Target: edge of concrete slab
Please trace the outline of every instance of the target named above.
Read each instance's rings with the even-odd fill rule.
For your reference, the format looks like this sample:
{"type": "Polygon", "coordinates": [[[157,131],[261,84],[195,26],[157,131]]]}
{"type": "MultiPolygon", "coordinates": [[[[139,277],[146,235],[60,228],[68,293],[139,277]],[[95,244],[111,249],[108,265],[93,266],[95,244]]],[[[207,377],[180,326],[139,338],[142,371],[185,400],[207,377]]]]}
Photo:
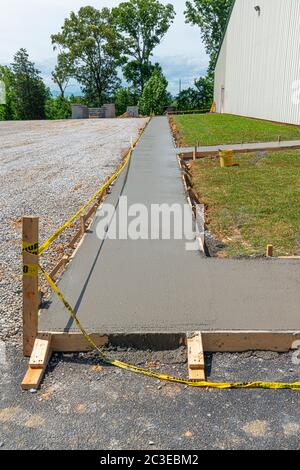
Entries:
{"type": "MultiPolygon", "coordinates": [[[[203,348],[205,352],[241,352],[257,350],[262,351],[287,352],[291,350],[298,350],[300,342],[300,331],[222,331],[201,331],[203,343],[203,348]]],[[[184,333],[180,332],[176,333],[114,333],[103,335],[94,333],[90,335],[96,345],[100,347],[109,345],[113,347],[119,347],[157,351],[176,349],[181,346],[186,346],[187,336],[192,333],[184,333]]],[[[51,347],[53,352],[86,352],[91,350],[91,347],[87,341],[81,333],[57,333],[59,332],[46,333],[40,332],[38,338],[43,339],[47,334],[47,337],[51,336],[51,347]]]]}

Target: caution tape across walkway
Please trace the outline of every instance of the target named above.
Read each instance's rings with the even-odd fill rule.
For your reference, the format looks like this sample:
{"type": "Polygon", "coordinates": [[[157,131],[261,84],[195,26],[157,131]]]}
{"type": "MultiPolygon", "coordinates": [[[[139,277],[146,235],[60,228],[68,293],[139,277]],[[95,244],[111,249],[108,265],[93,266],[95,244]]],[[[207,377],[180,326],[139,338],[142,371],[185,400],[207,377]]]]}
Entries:
{"type": "Polygon", "coordinates": [[[33,255],[41,255],[61,234],[65,229],[69,228],[74,221],[89,207],[91,203],[95,201],[117,178],[130,161],[134,146],[135,146],[139,139],[139,136],[132,145],[131,149],[130,149],[121,165],[108,180],[105,184],[103,184],[99,190],[92,196],[88,202],[84,205],[64,224],[52,235],[41,245],[40,245],[37,250],[37,246],[29,243],[23,243],[23,251],[33,255]]]}
{"type": "Polygon", "coordinates": [[[93,340],[82,325],[68,302],[65,298],[60,290],[43,268],[40,266],[41,272],[53,291],[64,305],[67,310],[88,343],[90,344],[91,348],[97,351],[101,360],[107,364],[122,369],[133,372],[137,374],[149,377],[163,381],[181,384],[192,387],[199,388],[228,389],[277,389],[300,390],[300,382],[291,383],[265,382],[260,381],[254,382],[218,383],[203,381],[195,381],[183,379],[165,374],[158,373],[116,360],[109,360],[106,356],[93,340]]]}

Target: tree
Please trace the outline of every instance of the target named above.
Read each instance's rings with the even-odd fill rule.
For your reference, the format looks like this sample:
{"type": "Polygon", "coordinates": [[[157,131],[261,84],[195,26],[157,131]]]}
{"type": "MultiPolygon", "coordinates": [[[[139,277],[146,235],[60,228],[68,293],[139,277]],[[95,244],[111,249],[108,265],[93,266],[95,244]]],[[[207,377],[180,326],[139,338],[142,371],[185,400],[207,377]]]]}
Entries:
{"type": "Polygon", "coordinates": [[[121,4],[112,10],[115,21],[120,31],[125,34],[125,38],[124,46],[126,55],[131,59],[124,68],[124,76],[142,94],[145,84],[151,76],[155,67],[150,60],[154,50],[168,30],[175,17],[175,12],[172,4],[163,5],[157,0],[132,0],[121,4]]]}
{"type": "Polygon", "coordinates": [[[139,97],[136,91],[130,88],[119,88],[116,92],[114,96],[114,100],[116,107],[116,112],[118,116],[124,114],[126,111],[128,106],[133,106],[137,105],[139,97]]]}
{"type": "Polygon", "coordinates": [[[191,87],[187,89],[182,91],[178,96],[176,101],[179,110],[208,110],[211,106],[213,99],[213,81],[211,75],[199,78],[195,83],[194,89],[191,87]]]}
{"type": "Polygon", "coordinates": [[[178,109],[179,110],[183,111],[184,110],[194,110],[199,109],[199,93],[193,88],[191,87],[181,91],[177,97],[176,101],[178,109]]]}
{"type": "Polygon", "coordinates": [[[122,39],[120,35],[117,31],[112,19],[111,11],[107,8],[100,10],[87,6],[80,9],[78,13],[71,12],[70,17],[66,19],[60,33],[52,35],[52,44],[63,52],[69,63],[73,64],[72,76],[81,84],[82,89],[91,105],[101,106],[105,101],[115,90],[119,86],[118,67],[124,63],[122,55],[122,39]]]}
{"type": "Polygon", "coordinates": [[[70,79],[72,74],[72,68],[69,61],[69,57],[66,53],[61,53],[60,55],[59,53],[57,60],[57,64],[55,67],[54,71],[52,73],[52,78],[53,82],[59,87],[61,97],[64,98],[65,96],[65,91],[69,84],[70,79]]]}
{"type": "Polygon", "coordinates": [[[191,0],[186,2],[186,9],[185,13],[187,22],[200,27],[202,39],[206,47],[206,50],[210,57],[210,63],[209,70],[212,71],[220,45],[226,25],[229,13],[233,3],[233,0],[191,0]]]}
{"type": "Polygon", "coordinates": [[[0,66],[0,83],[1,81],[4,88],[3,93],[4,102],[2,104],[0,101],[0,121],[5,120],[14,120],[17,118],[16,111],[16,98],[13,87],[13,74],[10,68],[6,66],[0,66]]]}
{"type": "Polygon", "coordinates": [[[214,80],[213,76],[210,72],[208,75],[204,77],[200,77],[199,79],[195,81],[195,86],[199,94],[199,99],[198,106],[199,104],[199,109],[206,109],[211,108],[212,102],[213,104],[214,88],[214,80]]]}
{"type": "Polygon", "coordinates": [[[34,64],[29,59],[29,55],[25,49],[20,49],[14,57],[14,61],[12,65],[12,89],[13,87],[16,103],[16,111],[17,119],[24,120],[28,120],[45,119],[45,103],[50,94],[43,81],[38,70],[36,69],[34,64]]]}
{"type": "Polygon", "coordinates": [[[170,100],[170,96],[167,91],[168,83],[166,79],[159,70],[154,70],[153,74],[146,84],[139,102],[139,110],[142,115],[149,115],[153,114],[159,115],[163,114],[165,107],[169,104],[170,100]]]}
{"type": "Polygon", "coordinates": [[[45,111],[46,115],[46,119],[53,120],[67,119],[71,117],[72,114],[71,101],[61,96],[56,97],[58,98],[49,98],[46,103],[45,111]]]}

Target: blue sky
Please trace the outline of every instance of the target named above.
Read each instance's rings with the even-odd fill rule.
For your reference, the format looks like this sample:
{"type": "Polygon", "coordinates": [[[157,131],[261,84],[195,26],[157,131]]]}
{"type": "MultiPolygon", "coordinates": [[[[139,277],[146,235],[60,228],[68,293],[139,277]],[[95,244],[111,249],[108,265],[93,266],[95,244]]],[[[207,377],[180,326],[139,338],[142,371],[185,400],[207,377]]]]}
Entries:
{"type": "MultiPolygon", "coordinates": [[[[106,6],[111,7],[119,4],[120,0],[10,0],[2,3],[1,7],[0,48],[0,64],[7,64],[11,62],[14,54],[19,48],[24,47],[28,50],[31,58],[42,72],[45,80],[52,90],[56,88],[51,81],[50,75],[56,61],[56,55],[52,50],[50,35],[59,31],[65,19],[72,10],[77,11],[81,6],[90,5],[99,8],[106,6]]],[[[185,0],[162,0],[163,3],[173,3],[177,14],[176,20],[160,45],[155,49],[153,60],[161,63],[163,70],[169,81],[169,89],[174,94],[178,92],[180,77],[184,88],[190,86],[196,78],[205,73],[208,61],[200,36],[199,28],[185,24],[184,14],[185,0]]],[[[69,91],[76,92],[78,88],[75,84],[69,91]]]]}

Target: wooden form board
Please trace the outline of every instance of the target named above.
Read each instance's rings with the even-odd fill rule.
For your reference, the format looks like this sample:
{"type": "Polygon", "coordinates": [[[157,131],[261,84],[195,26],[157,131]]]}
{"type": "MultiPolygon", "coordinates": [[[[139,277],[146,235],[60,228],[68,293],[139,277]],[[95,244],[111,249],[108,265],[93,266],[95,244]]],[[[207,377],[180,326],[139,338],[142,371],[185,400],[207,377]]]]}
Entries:
{"type": "MultiPolygon", "coordinates": [[[[213,332],[201,332],[188,337],[184,334],[176,335],[179,347],[186,343],[188,350],[188,370],[190,379],[204,381],[205,379],[205,361],[204,352],[241,352],[255,350],[283,352],[299,349],[300,332],[288,331],[275,332],[265,331],[217,331],[213,332]]],[[[82,334],[78,333],[54,333],[40,333],[35,342],[28,369],[22,383],[22,389],[27,390],[34,389],[38,389],[45,373],[52,352],[86,352],[92,349],[82,334]]],[[[112,338],[106,335],[92,334],[91,336],[94,342],[100,347],[109,343],[112,338]]],[[[170,337],[174,337],[174,334],[165,334],[166,338],[166,344],[170,344],[170,337]]],[[[159,337],[159,344],[162,345],[162,335],[160,332],[159,337]]],[[[152,334],[152,344],[155,336],[152,334]]],[[[122,340],[122,335],[118,335],[122,340]]],[[[141,336],[137,334],[132,336],[141,336]]]]}
{"type": "MultiPolygon", "coordinates": [[[[283,331],[225,331],[202,331],[201,333],[204,352],[242,352],[256,350],[265,351],[286,352],[298,348],[292,346],[298,341],[300,341],[300,327],[298,332],[289,330],[283,331]]],[[[51,350],[57,352],[85,352],[92,349],[84,337],[81,333],[76,333],[40,332],[38,337],[42,339],[45,334],[51,334],[51,350]]],[[[122,340],[122,334],[118,335],[106,335],[94,333],[91,336],[98,346],[103,346],[109,343],[111,338],[120,337],[122,340]]],[[[170,338],[174,337],[174,333],[158,333],[159,344],[162,344],[162,335],[166,337],[166,344],[170,344],[170,338]]],[[[186,333],[178,333],[178,345],[187,344],[186,333]]],[[[141,333],[141,335],[137,334],[130,335],[134,337],[145,336],[145,332],[141,333]]],[[[155,340],[155,334],[151,334],[152,338],[151,342],[154,344],[155,340]]],[[[125,333],[124,336],[129,337],[125,333]]]]}
{"type": "MultiPolygon", "coordinates": [[[[182,160],[190,160],[208,157],[210,156],[213,157],[219,155],[219,150],[215,150],[197,151],[195,156],[195,151],[191,151],[187,152],[184,151],[180,152],[180,148],[178,148],[178,154],[182,160]]],[[[236,150],[234,151],[238,154],[251,153],[259,151],[277,152],[283,150],[295,150],[300,149],[300,145],[290,146],[285,146],[280,145],[277,147],[271,147],[261,148],[257,150],[252,148],[247,148],[236,150]]]]}

